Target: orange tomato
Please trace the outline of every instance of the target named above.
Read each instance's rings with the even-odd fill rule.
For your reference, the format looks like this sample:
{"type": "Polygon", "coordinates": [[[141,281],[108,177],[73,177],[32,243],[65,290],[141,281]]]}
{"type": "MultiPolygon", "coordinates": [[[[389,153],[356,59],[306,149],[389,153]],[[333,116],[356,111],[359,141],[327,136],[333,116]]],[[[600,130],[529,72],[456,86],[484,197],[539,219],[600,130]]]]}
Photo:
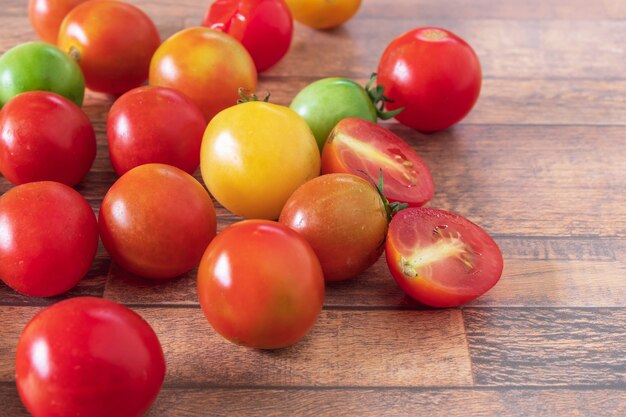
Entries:
{"type": "Polygon", "coordinates": [[[285,0],[290,9],[295,20],[307,26],[317,29],[329,29],[340,25],[346,22],[356,14],[361,4],[361,0],[285,0]]]}

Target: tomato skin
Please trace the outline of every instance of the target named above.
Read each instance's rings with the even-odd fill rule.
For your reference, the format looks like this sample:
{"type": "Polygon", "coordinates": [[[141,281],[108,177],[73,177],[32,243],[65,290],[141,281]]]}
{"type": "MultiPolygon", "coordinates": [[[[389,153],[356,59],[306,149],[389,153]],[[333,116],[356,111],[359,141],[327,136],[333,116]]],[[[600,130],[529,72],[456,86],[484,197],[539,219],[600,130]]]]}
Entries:
{"type": "Polygon", "coordinates": [[[317,29],[329,29],[340,25],[346,22],[355,15],[361,5],[361,0],[286,0],[295,20],[307,26],[317,29]]]}
{"type": "Polygon", "coordinates": [[[257,74],[254,62],[244,47],[231,36],[213,29],[202,27],[186,28],[173,35],[160,46],[151,60],[149,81],[150,85],[170,87],[183,93],[196,103],[203,113],[208,122],[220,111],[235,104],[239,98],[238,88],[244,88],[254,92],[257,84],[257,74]]]}
{"type": "Polygon", "coordinates": [[[122,175],[129,170],[139,165],[150,163],[162,163],[175,166],[190,174],[194,173],[199,164],[199,153],[206,122],[200,109],[188,98],[178,91],[163,87],[146,86],[130,90],[115,101],[110,110],[107,119],[107,133],[109,152],[112,164],[117,174],[122,175]]]}
{"type": "Polygon", "coordinates": [[[165,362],[160,342],[149,324],[133,311],[110,300],[91,297],[78,297],[59,302],[42,310],[27,324],[19,339],[16,356],[16,382],[20,398],[30,413],[35,417],[77,416],[104,417],[139,417],[146,412],[159,393],[165,374],[165,362]]]}
{"type": "Polygon", "coordinates": [[[323,305],[324,293],[324,281],[322,271],[314,252],[304,238],[294,231],[279,223],[263,220],[248,220],[233,224],[222,231],[207,248],[198,269],[198,295],[203,312],[214,330],[233,343],[260,349],[275,349],[292,345],[304,337],[315,323],[323,305]]]}
{"type": "Polygon", "coordinates": [[[201,171],[204,182],[211,193],[225,208],[242,217],[262,219],[277,219],[287,199],[301,184],[319,175],[320,165],[320,155],[313,136],[305,121],[292,110],[286,107],[268,103],[256,101],[236,105],[221,112],[210,122],[206,129],[201,147],[201,171]]]}
{"type": "Polygon", "coordinates": [[[162,164],[145,164],[132,169],[118,179],[105,195],[99,214],[99,225],[100,235],[104,246],[114,261],[127,271],[146,278],[161,279],[174,277],[187,272],[197,266],[205,249],[216,233],[216,214],[210,197],[204,188],[190,175],[175,167],[162,164]]]}
{"type": "Polygon", "coordinates": [[[57,94],[39,91],[33,91],[20,94],[9,101],[0,114],[0,170],[8,181],[14,184],[47,180],[60,182],[72,186],[78,184],[88,172],[96,156],[96,138],[94,130],[88,118],[82,110],[72,102],[57,94]]]}
{"type": "Polygon", "coordinates": [[[73,8],[88,0],[29,0],[28,11],[29,20],[33,28],[39,37],[44,41],[56,45],[59,29],[63,19],[73,8]]]}
{"type": "Polygon", "coordinates": [[[10,49],[0,57],[0,107],[4,106],[10,99],[23,92],[39,90],[53,92],[65,97],[79,106],[82,105],[85,89],[84,77],[77,63],[55,46],[42,42],[26,42],[10,49]]]}
{"type": "Polygon", "coordinates": [[[501,276],[503,267],[502,255],[496,243],[482,228],[463,217],[443,210],[430,208],[408,208],[397,213],[391,222],[385,247],[386,259],[390,271],[396,281],[405,293],[421,303],[434,307],[455,307],[470,301],[485,293],[497,283],[501,276]]]}
{"type": "Polygon", "coordinates": [[[42,181],[25,184],[14,187],[0,197],[0,277],[8,286],[25,295],[43,297],[54,296],[65,292],[73,287],[87,274],[95,257],[98,244],[98,231],[96,218],[88,202],[75,190],[63,184],[49,181],[42,181]]]}
{"type": "Polygon", "coordinates": [[[434,185],[431,173],[427,165],[413,149],[399,137],[387,129],[369,121],[355,118],[347,118],[339,122],[331,133],[323,149],[321,161],[322,174],[335,173],[349,173],[366,179],[371,178],[377,178],[382,169],[384,184],[384,195],[391,202],[397,202],[406,203],[410,206],[422,206],[432,199],[434,192],[434,185]]]}
{"type": "Polygon", "coordinates": [[[326,281],[339,281],[355,277],[373,265],[383,252],[387,226],[387,216],[384,204],[373,185],[359,177],[349,174],[329,174],[312,179],[301,186],[294,192],[285,205],[280,215],[279,222],[299,232],[311,245],[321,264],[326,281]]]}
{"type": "Polygon", "coordinates": [[[258,72],[265,71],[280,61],[287,52],[291,43],[293,32],[293,18],[284,0],[215,0],[208,9],[202,25],[227,33],[240,41],[250,54],[258,72]]]}
{"type": "Polygon", "coordinates": [[[94,91],[117,95],[121,94],[144,83],[148,78],[150,60],[160,43],[160,36],[156,27],[150,18],[142,11],[133,5],[119,1],[101,0],[86,2],[75,7],[65,17],[59,30],[58,43],[59,48],[76,57],[84,74],[87,87],[94,91]]]}
{"type": "Polygon", "coordinates": [[[390,43],[383,53],[378,66],[378,84],[384,86],[385,95],[393,101],[386,104],[388,111],[403,107],[403,111],[395,117],[398,121],[419,131],[430,132],[448,128],[465,117],[473,107],[480,93],[482,77],[480,62],[474,50],[462,39],[451,32],[441,28],[425,27],[414,29],[399,36],[390,43]]]}

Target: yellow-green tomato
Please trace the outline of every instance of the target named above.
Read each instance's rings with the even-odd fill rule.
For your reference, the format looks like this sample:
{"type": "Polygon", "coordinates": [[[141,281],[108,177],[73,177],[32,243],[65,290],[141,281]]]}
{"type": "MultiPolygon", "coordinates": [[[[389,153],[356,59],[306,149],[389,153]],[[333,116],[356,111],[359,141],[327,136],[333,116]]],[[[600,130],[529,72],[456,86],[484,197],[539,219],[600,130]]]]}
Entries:
{"type": "Polygon", "coordinates": [[[253,101],[227,108],[216,115],[206,128],[202,142],[200,160],[202,178],[210,192],[220,204],[234,213],[245,218],[268,219],[277,219],[286,201],[300,185],[320,174],[320,155],[315,139],[306,122],[294,111],[286,107],[265,102],[253,101]]]}

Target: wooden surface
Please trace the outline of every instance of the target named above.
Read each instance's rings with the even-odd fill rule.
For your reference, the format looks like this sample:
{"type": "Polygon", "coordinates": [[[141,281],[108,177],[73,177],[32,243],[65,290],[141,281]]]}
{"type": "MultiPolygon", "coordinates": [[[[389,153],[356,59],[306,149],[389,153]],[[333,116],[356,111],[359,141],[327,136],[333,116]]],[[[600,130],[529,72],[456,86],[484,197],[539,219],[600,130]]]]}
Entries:
{"type": "MultiPolygon", "coordinates": [[[[0,416],[26,416],[15,389],[13,357],[17,338],[25,323],[43,306],[71,296],[88,295],[110,298],[132,307],[151,323],[163,343],[168,369],[164,386],[149,416],[263,415],[465,416],[626,416],[626,0],[475,0],[364,0],[359,15],[341,28],[321,33],[297,24],[291,51],[281,63],[260,77],[259,90],[271,89],[274,102],[287,105],[301,86],[325,76],[349,76],[365,82],[387,43],[404,31],[424,24],[446,27],[466,39],[480,56],[484,76],[483,91],[475,109],[462,123],[446,131],[423,136],[394,122],[385,123],[419,152],[433,171],[437,194],[429,205],[457,212],[482,225],[496,239],[503,252],[506,268],[499,284],[482,297],[460,309],[432,310],[409,301],[391,278],[383,258],[371,269],[351,282],[329,285],[323,313],[309,336],[295,346],[271,353],[232,346],[214,333],[202,315],[195,294],[195,274],[159,283],[132,277],[113,265],[101,247],[88,277],[66,295],[49,299],[22,297],[0,283],[0,416]]],[[[104,125],[111,98],[88,92],[84,108],[96,127],[99,144],[97,159],[88,177],[77,188],[97,211],[104,193],[116,178],[108,160],[104,125]]],[[[209,0],[133,0],[156,21],[163,38],[200,21],[209,0]]],[[[3,0],[0,18],[0,52],[35,37],[27,20],[25,0],[3,0]]],[[[238,219],[219,208],[220,229],[238,219]]],[[[0,178],[0,193],[11,187],[0,178]]]]}

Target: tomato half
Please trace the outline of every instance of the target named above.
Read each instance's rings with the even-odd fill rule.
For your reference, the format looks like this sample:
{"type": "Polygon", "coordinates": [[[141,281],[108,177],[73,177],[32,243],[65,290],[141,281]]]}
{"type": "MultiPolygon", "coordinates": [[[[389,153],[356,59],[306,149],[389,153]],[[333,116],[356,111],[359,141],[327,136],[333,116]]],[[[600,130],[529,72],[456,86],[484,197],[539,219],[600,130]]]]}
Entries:
{"type": "Polygon", "coordinates": [[[198,296],[204,314],[215,331],[233,343],[261,349],[274,349],[288,346],[303,338],[315,323],[323,305],[324,293],[324,280],[320,265],[310,245],[298,233],[279,223],[263,220],[247,220],[232,225],[223,230],[207,248],[198,269],[198,296]]]}
{"type": "Polygon", "coordinates": [[[165,362],[160,342],[149,324],[137,314],[128,308],[109,300],[90,297],[78,297],[59,302],[40,311],[25,327],[18,341],[16,357],[16,382],[20,398],[30,413],[35,417],[66,416],[115,417],[138,417],[143,415],[158,395],[165,375],[165,362]]]}
{"type": "Polygon", "coordinates": [[[401,211],[391,220],[385,249],[387,263],[395,280],[407,294],[421,303],[435,307],[454,307],[475,299],[493,287],[501,277],[503,266],[502,255],[496,243],[482,228],[463,217],[443,210],[428,208],[410,208],[401,211]]]}
{"type": "Polygon", "coordinates": [[[289,9],[283,0],[216,0],[209,8],[203,21],[203,25],[227,33],[241,42],[250,54],[259,73],[278,63],[287,52],[291,43],[293,31],[293,20],[289,9]]]}
{"type": "Polygon", "coordinates": [[[374,123],[353,117],[340,121],[330,135],[323,149],[322,156],[322,174],[342,172],[360,176],[366,179],[377,178],[382,169],[384,184],[384,194],[388,201],[406,203],[412,206],[422,206],[432,199],[434,192],[434,186],[431,173],[427,165],[409,145],[391,131],[374,123]]]}
{"type": "Polygon", "coordinates": [[[329,29],[340,25],[346,22],[356,14],[361,4],[361,0],[286,0],[295,20],[305,25],[318,29],[329,29]]]}
{"type": "Polygon", "coordinates": [[[56,46],[59,28],[66,14],[79,4],[89,0],[29,0],[28,11],[29,20],[34,30],[41,39],[56,46]]]}
{"type": "Polygon", "coordinates": [[[392,101],[385,104],[387,109],[392,110],[405,107],[396,117],[398,121],[417,130],[427,132],[445,129],[458,122],[469,113],[479,96],[482,78],[480,63],[474,50],[461,38],[449,31],[439,28],[425,27],[414,29],[399,36],[390,43],[383,53],[378,66],[378,84],[384,86],[385,93],[392,101]]]}

